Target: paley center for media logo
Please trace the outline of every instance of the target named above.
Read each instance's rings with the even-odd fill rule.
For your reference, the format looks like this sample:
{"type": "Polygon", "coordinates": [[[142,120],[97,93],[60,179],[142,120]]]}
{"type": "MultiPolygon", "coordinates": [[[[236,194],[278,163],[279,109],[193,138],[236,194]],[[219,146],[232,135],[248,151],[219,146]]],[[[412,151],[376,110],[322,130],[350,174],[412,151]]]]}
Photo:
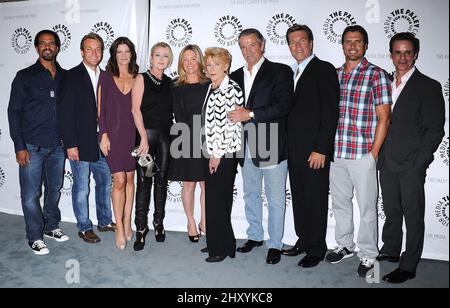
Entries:
{"type": "Polygon", "coordinates": [[[176,18],[170,21],[166,29],[166,38],[169,44],[173,47],[182,48],[188,45],[192,39],[193,35],[193,29],[189,21],[183,18],[176,18]]]}
{"type": "Polygon", "coordinates": [[[344,32],[345,28],[349,26],[356,25],[357,23],[355,18],[352,14],[347,11],[336,11],[329,14],[326,19],[323,25],[323,33],[328,40],[333,43],[337,44],[341,44],[342,38],[342,33],[344,32]]]}
{"type": "Polygon", "coordinates": [[[61,43],[60,51],[63,52],[68,49],[70,45],[72,40],[72,36],[70,31],[68,27],[67,26],[62,24],[58,24],[53,27],[52,30],[58,34],[60,39],[61,43]]]}
{"type": "Polygon", "coordinates": [[[417,35],[419,31],[420,27],[420,20],[416,13],[409,9],[404,8],[400,8],[393,11],[386,17],[384,24],[384,31],[388,38],[392,38],[396,34],[402,32],[409,32],[417,35]]]}
{"type": "Polygon", "coordinates": [[[438,203],[435,207],[435,215],[439,223],[446,227],[450,226],[449,225],[449,196],[444,196],[438,203]]]}
{"type": "Polygon", "coordinates": [[[6,180],[6,176],[5,173],[1,167],[0,168],[0,188],[4,185],[6,180]]]}
{"type": "Polygon", "coordinates": [[[267,35],[269,40],[273,43],[277,45],[287,45],[286,33],[288,29],[296,23],[295,18],[291,15],[287,13],[280,13],[273,16],[272,17],[267,25],[266,30],[267,35]]]}
{"type": "Polygon", "coordinates": [[[21,27],[20,27],[13,32],[11,39],[11,43],[12,47],[17,54],[21,54],[22,55],[27,53],[31,48],[33,43],[33,39],[31,34],[29,30],[25,28],[21,27]]]}
{"type": "Polygon", "coordinates": [[[104,42],[105,50],[108,50],[112,44],[115,38],[115,32],[113,28],[109,23],[105,22],[99,22],[95,24],[91,30],[91,32],[93,32],[101,36],[104,42]]]}
{"type": "Polygon", "coordinates": [[[239,34],[243,31],[243,27],[240,21],[237,17],[230,15],[226,15],[221,17],[214,27],[214,34],[216,39],[218,43],[224,46],[233,46],[238,43],[239,34]]]}

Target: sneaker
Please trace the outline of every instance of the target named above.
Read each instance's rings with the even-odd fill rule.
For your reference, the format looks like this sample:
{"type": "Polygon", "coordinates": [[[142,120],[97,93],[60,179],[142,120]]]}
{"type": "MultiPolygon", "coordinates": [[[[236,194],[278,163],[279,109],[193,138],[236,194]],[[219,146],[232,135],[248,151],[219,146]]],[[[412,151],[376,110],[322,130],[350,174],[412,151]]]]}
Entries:
{"type": "Polygon", "coordinates": [[[358,267],[357,274],[360,277],[364,277],[362,278],[369,277],[373,277],[374,273],[374,267],[375,259],[361,258],[361,261],[358,267]]]}
{"type": "Polygon", "coordinates": [[[69,237],[65,234],[63,233],[61,229],[55,229],[55,230],[48,232],[44,232],[44,236],[48,238],[51,238],[58,242],[64,242],[69,240],[69,237]]]}
{"type": "Polygon", "coordinates": [[[113,222],[111,222],[111,223],[105,226],[98,226],[97,228],[99,232],[110,232],[108,231],[114,232],[116,228],[116,224],[113,222]]]}
{"type": "Polygon", "coordinates": [[[326,260],[331,263],[334,264],[336,264],[340,262],[345,259],[350,258],[353,256],[353,252],[348,250],[346,247],[336,247],[333,251],[326,256],[326,260]]]}
{"type": "Polygon", "coordinates": [[[49,254],[49,250],[45,244],[44,241],[40,240],[38,240],[31,243],[29,243],[29,245],[33,251],[34,254],[39,255],[44,255],[49,254]]]}

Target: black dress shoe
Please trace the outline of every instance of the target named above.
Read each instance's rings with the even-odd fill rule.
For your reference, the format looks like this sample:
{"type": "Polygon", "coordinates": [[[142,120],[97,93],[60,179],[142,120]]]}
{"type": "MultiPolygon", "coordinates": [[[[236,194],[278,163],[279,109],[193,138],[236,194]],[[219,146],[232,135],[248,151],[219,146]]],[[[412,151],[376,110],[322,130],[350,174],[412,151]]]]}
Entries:
{"type": "Polygon", "coordinates": [[[133,246],[134,251],[140,251],[144,248],[145,244],[145,238],[149,231],[149,229],[150,228],[146,227],[145,230],[136,232],[136,240],[133,246]]]}
{"type": "Polygon", "coordinates": [[[208,247],[205,247],[200,250],[202,253],[208,253],[209,251],[208,247]]]}
{"type": "MultiPolygon", "coordinates": [[[[211,262],[210,263],[216,262],[220,262],[223,261],[226,257],[227,256],[210,256],[204,260],[207,262],[211,262]]],[[[231,258],[235,258],[235,251],[234,251],[228,255],[231,258]]]]}
{"type": "Polygon", "coordinates": [[[307,254],[304,258],[299,261],[298,266],[305,268],[311,268],[316,266],[324,259],[316,256],[310,255],[307,254]]]}
{"type": "Polygon", "coordinates": [[[297,246],[294,246],[288,249],[282,249],[282,254],[288,256],[297,256],[305,252],[305,251],[297,246]]]}
{"type": "Polygon", "coordinates": [[[398,256],[392,256],[382,253],[381,252],[377,258],[376,256],[376,260],[379,261],[387,261],[393,263],[398,263],[400,261],[400,257],[398,256]]]}
{"type": "Polygon", "coordinates": [[[272,248],[268,250],[267,258],[266,259],[266,263],[269,264],[277,264],[281,259],[281,250],[276,249],[272,248]]]}
{"type": "Polygon", "coordinates": [[[260,241],[248,240],[245,244],[237,248],[237,251],[243,253],[247,253],[251,251],[254,247],[259,247],[263,245],[263,241],[260,241]]]}
{"type": "Polygon", "coordinates": [[[415,271],[404,271],[399,268],[397,268],[392,272],[388,274],[383,277],[383,280],[389,283],[402,283],[410,279],[414,279],[416,274],[415,271]]]}

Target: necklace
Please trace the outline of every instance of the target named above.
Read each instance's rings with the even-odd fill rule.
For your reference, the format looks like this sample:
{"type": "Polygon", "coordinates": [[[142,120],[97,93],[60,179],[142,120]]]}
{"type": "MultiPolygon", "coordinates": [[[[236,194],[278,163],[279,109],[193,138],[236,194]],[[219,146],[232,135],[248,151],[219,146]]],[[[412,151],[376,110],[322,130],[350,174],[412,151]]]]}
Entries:
{"type": "Polygon", "coordinates": [[[147,75],[148,75],[155,85],[160,86],[162,83],[163,82],[158,80],[148,71],[147,70],[147,75]]]}

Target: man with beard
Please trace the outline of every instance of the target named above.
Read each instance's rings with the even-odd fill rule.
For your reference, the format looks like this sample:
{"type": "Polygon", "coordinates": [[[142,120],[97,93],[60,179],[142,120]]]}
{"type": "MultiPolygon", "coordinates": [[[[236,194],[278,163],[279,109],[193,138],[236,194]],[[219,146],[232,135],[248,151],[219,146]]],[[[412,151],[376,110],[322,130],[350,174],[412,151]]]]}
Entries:
{"type": "Polygon", "coordinates": [[[63,184],[65,158],[60,137],[58,132],[57,103],[60,82],[65,72],[55,60],[60,48],[60,40],[57,34],[50,30],[42,30],[36,36],[34,42],[39,58],[35,64],[18,72],[13,82],[8,109],[8,114],[10,134],[15,146],[16,160],[19,165],[19,173],[22,207],[26,225],[26,237],[33,252],[38,255],[47,255],[49,251],[43,240],[44,235],[61,243],[70,239],[63,233],[59,227],[61,217],[59,208],[60,190],[63,184]],[[42,212],[39,201],[42,181],[45,189],[44,207],[42,212]]]}

